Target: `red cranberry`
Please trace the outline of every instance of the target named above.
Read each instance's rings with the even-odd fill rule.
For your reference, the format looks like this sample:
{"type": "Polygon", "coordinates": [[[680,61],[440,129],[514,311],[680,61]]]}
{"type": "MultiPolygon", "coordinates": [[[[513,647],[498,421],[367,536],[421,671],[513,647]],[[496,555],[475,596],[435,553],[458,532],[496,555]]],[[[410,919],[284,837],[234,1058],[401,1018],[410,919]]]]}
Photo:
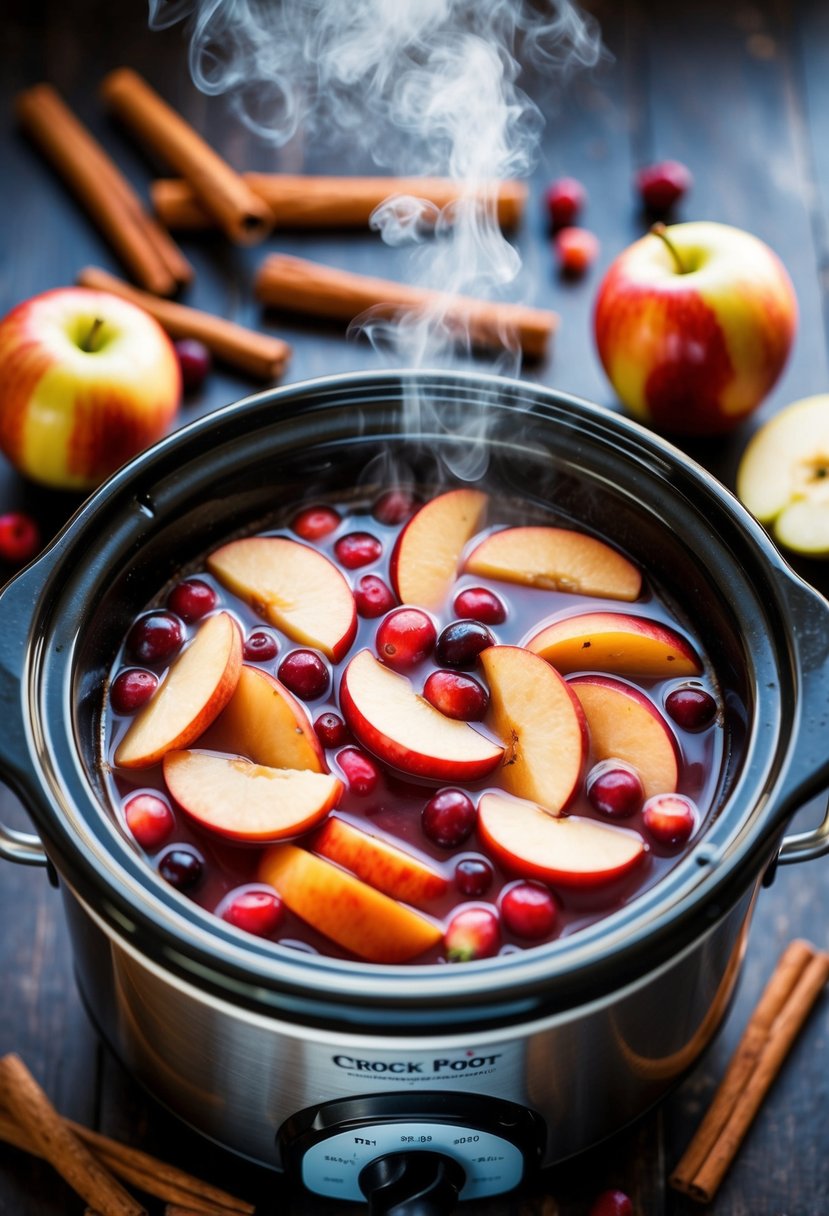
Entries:
{"type": "Polygon", "coordinates": [[[200,341],[196,339],[184,338],[175,342],[174,346],[180,367],[184,392],[188,394],[195,393],[201,389],[212,368],[212,358],[210,350],[200,341]]]}
{"type": "Polygon", "coordinates": [[[383,579],[375,575],[368,574],[361,577],[354,592],[355,604],[358,615],[365,619],[373,619],[383,615],[394,607],[397,601],[392,591],[383,579]]]}
{"type": "Polygon", "coordinates": [[[238,928],[256,936],[265,937],[273,933],[282,921],[284,914],[283,902],[275,890],[259,889],[248,889],[236,893],[225,905],[221,913],[223,919],[238,928]]]}
{"type": "Polygon", "coordinates": [[[485,858],[465,858],[457,863],[455,870],[455,883],[459,892],[468,897],[479,897],[484,895],[493,882],[494,874],[491,864],[485,858]]]}
{"type": "Polygon", "coordinates": [[[454,611],[459,617],[471,619],[490,625],[496,625],[502,623],[506,618],[506,607],[495,593],[484,587],[468,587],[459,592],[454,601],[454,611]]]}
{"type": "Polygon", "coordinates": [[[556,229],[566,227],[574,224],[587,199],[586,189],[576,178],[564,177],[553,182],[549,187],[546,193],[546,203],[552,225],[556,229]]]}
{"type": "Polygon", "coordinates": [[[717,706],[713,697],[703,689],[691,687],[673,689],[665,699],[665,708],[671,718],[683,729],[694,732],[707,728],[716,718],[717,706]]]}
{"type": "Polygon", "coordinates": [[[110,692],[110,702],[114,711],[121,714],[133,713],[150,699],[158,684],[158,677],[151,672],[143,669],[132,668],[121,671],[113,682],[110,692]]]}
{"type": "Polygon", "coordinates": [[[454,848],[466,840],[474,829],[477,817],[477,809],[471,798],[462,790],[448,787],[437,791],[424,807],[422,813],[422,827],[425,835],[434,843],[443,848],[454,848]]]}
{"type": "Polygon", "coordinates": [[[398,671],[408,670],[427,657],[435,646],[436,630],[430,617],[422,609],[403,607],[390,613],[379,625],[376,636],[376,647],[379,657],[389,666],[398,671]]]}
{"type": "Polygon", "coordinates": [[[303,539],[312,541],[321,539],[333,532],[339,525],[341,518],[338,512],[329,506],[314,506],[301,510],[294,518],[291,525],[292,530],[303,539]]]}
{"type": "Polygon", "coordinates": [[[658,214],[665,213],[689,191],[693,183],[692,175],[686,165],[674,160],[667,160],[649,166],[641,170],[636,177],[636,185],[646,210],[658,214]]]}
{"type": "Polygon", "coordinates": [[[278,642],[275,636],[267,630],[257,629],[249,634],[244,643],[244,660],[266,662],[275,658],[278,652],[278,642]]]}
{"type": "Polygon", "coordinates": [[[493,956],[497,951],[500,943],[500,927],[497,915],[492,909],[480,907],[468,907],[462,909],[453,916],[444,934],[444,950],[448,962],[465,962],[493,956]]]}
{"type": "Polygon", "coordinates": [[[158,867],[160,875],[175,888],[182,891],[191,889],[197,885],[201,878],[204,870],[204,861],[195,849],[184,846],[172,846],[159,860],[158,867]]]}
{"type": "Polygon", "coordinates": [[[386,492],[380,496],[373,506],[372,513],[378,522],[385,525],[394,526],[401,524],[411,516],[417,505],[417,498],[409,491],[402,489],[394,489],[386,492]]]}
{"type": "Polygon", "coordinates": [[[294,694],[304,700],[313,700],[323,695],[329,687],[330,677],[328,668],[320,656],[312,650],[299,649],[291,652],[283,659],[278,668],[278,676],[282,683],[294,694]]]}
{"type": "Polygon", "coordinates": [[[321,714],[315,721],[315,730],[320,741],[324,747],[339,747],[346,741],[348,734],[346,724],[338,714],[329,711],[321,714]]]}
{"type": "Polygon", "coordinates": [[[168,608],[186,622],[191,623],[201,618],[209,612],[216,606],[217,598],[215,590],[208,584],[202,580],[195,578],[183,581],[173,588],[168,597],[167,604],[168,608]]]}
{"type": "Polygon", "coordinates": [[[35,557],[41,546],[40,532],[37,524],[30,516],[22,512],[13,512],[0,515],[0,559],[16,567],[27,563],[35,557]]]}
{"type": "Polygon", "coordinates": [[[530,882],[520,882],[504,891],[501,900],[501,914],[504,922],[511,932],[518,936],[534,940],[547,937],[552,930],[557,918],[558,909],[554,897],[548,889],[538,884],[530,882]]]}
{"type": "Polygon", "coordinates": [[[455,668],[462,668],[474,666],[481,651],[494,644],[495,640],[490,631],[482,624],[474,620],[464,619],[454,621],[445,627],[437,639],[436,654],[439,661],[444,665],[455,668]]]}
{"type": "Polygon", "coordinates": [[[599,253],[599,242],[595,235],[586,229],[575,227],[567,227],[560,230],[554,239],[554,250],[559,267],[564,276],[577,277],[585,273],[595,261],[599,253]]]}
{"type": "Polygon", "coordinates": [[[586,793],[591,804],[597,811],[612,818],[625,818],[634,814],[642,805],[644,798],[644,789],[638,773],[629,765],[622,761],[607,759],[596,764],[586,778],[586,793]]]}
{"type": "Polygon", "coordinates": [[[334,551],[337,559],[342,566],[348,569],[355,569],[371,563],[379,559],[382,554],[382,546],[380,541],[369,533],[361,532],[352,532],[338,539],[334,547],[334,551]]]}
{"type": "Polygon", "coordinates": [[[124,812],[127,825],[136,842],[143,848],[150,851],[162,844],[170,835],[174,826],[174,816],[167,802],[156,794],[140,793],[129,798],[124,805],[124,812]]]}
{"type": "Polygon", "coordinates": [[[351,747],[339,752],[336,758],[346,778],[350,792],[359,796],[365,796],[373,792],[376,787],[380,777],[380,772],[374,760],[361,750],[351,747]]]}
{"type": "Polygon", "coordinates": [[[598,1195],[590,1209],[589,1216],[634,1216],[634,1210],[632,1200],[623,1192],[619,1190],[607,1190],[598,1195]]]}
{"type": "Polygon", "coordinates": [[[697,812],[694,802],[686,796],[675,793],[663,793],[649,798],[643,808],[642,816],[644,826],[654,840],[661,844],[671,847],[683,844],[690,838],[697,821],[697,812]]]}
{"type": "Polygon", "coordinates": [[[439,670],[431,673],[425,683],[423,694],[427,701],[449,718],[467,721],[476,721],[481,719],[486,711],[489,700],[488,691],[473,677],[446,670],[439,670]]]}
{"type": "Polygon", "coordinates": [[[180,647],[184,639],[184,631],[180,619],[168,612],[160,611],[153,611],[137,619],[127,635],[126,644],[128,650],[142,662],[159,662],[172,656],[180,647]]]}

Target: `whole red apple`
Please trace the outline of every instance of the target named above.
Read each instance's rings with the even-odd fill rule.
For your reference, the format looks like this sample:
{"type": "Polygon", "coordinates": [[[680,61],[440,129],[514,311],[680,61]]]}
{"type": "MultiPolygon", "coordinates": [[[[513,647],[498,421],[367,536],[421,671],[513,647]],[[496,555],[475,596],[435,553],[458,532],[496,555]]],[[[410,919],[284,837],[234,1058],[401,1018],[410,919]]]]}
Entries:
{"type": "Polygon", "coordinates": [[[594,314],[595,337],[603,366],[622,403],[640,420],[666,432],[689,435],[716,435],[730,431],[757,407],[775,383],[787,359],[797,326],[797,302],[789,276],[777,256],[760,239],[733,227],[711,222],[690,222],[652,231],[625,250],[611,265],[599,289],[594,314]]]}
{"type": "Polygon", "coordinates": [[[0,323],[0,448],[23,475],[57,488],[91,489],[128,459],[165,434],[178,409],[181,395],[181,375],[173,345],[156,321],[137,306],[108,293],[73,287],[51,290],[17,305],[0,323]]]}

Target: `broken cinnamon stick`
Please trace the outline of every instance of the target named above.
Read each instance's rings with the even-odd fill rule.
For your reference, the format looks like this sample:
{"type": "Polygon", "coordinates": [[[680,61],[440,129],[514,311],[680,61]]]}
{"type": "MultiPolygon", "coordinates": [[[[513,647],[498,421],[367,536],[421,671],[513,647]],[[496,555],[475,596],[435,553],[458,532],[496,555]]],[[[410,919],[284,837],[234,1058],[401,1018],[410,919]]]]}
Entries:
{"type": "Polygon", "coordinates": [[[101,94],[106,103],[124,124],[152,151],[185,178],[202,206],[233,241],[240,244],[253,244],[263,239],[272,228],[274,220],[271,210],[218,153],[131,68],[119,68],[110,73],[101,84],[101,94]]]}
{"type": "MultiPolygon", "coordinates": [[[[440,210],[461,198],[468,197],[462,183],[445,178],[391,177],[336,177],[248,172],[241,177],[271,209],[279,228],[366,227],[375,208],[392,196],[410,195],[431,203],[440,210]]],[[[151,183],[150,194],[156,215],[168,230],[199,230],[216,227],[212,216],[199,202],[188,182],[181,179],[161,179],[151,183]]],[[[527,186],[524,182],[506,180],[492,183],[497,220],[503,228],[513,227],[520,221],[527,195],[527,186]]]]}
{"type": "Polygon", "coordinates": [[[555,313],[518,304],[489,301],[447,294],[424,288],[357,274],[284,254],[271,254],[260,266],[255,285],[257,297],[263,304],[285,311],[350,322],[356,317],[370,309],[378,316],[394,317],[400,313],[436,308],[443,310],[446,323],[461,336],[467,334],[474,345],[505,346],[513,337],[527,356],[543,356],[558,322],[555,313]]]}
{"type": "Polygon", "coordinates": [[[215,357],[258,379],[271,380],[280,375],[291,356],[291,346],[284,340],[254,331],[215,315],[141,292],[104,270],[96,267],[85,267],[77,276],[76,281],[79,286],[113,293],[148,311],[172,338],[197,338],[209,348],[215,357]]]}

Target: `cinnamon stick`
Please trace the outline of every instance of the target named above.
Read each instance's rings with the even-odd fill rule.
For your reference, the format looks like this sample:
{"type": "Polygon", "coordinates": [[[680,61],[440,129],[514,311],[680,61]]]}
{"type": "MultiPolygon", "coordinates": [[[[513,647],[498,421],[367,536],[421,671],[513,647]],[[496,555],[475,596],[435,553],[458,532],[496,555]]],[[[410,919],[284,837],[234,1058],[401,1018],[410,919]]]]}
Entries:
{"type": "Polygon", "coordinates": [[[148,147],[185,178],[202,206],[233,241],[240,244],[253,244],[264,239],[273,226],[274,215],[263,201],[209,144],[132,69],[119,67],[102,81],[101,94],[107,104],[124,124],[148,147]]]}
{"type": "Polygon", "coordinates": [[[173,338],[197,338],[209,348],[216,358],[258,379],[271,380],[280,375],[292,354],[290,345],[281,339],[254,331],[215,315],[141,292],[104,270],[96,267],[85,267],[76,277],[78,285],[115,294],[148,311],[173,338]]]}
{"type": "Polygon", "coordinates": [[[134,190],[108,155],[49,84],[39,84],[17,95],[15,106],[18,120],[23,130],[39,147],[71,188],[134,278],[147,290],[160,295],[169,295],[193,278],[192,268],[172,239],[146,210],[134,190]]]}
{"type": "Polygon", "coordinates": [[[399,314],[433,307],[444,309],[446,322],[461,335],[466,334],[475,345],[502,346],[513,336],[525,354],[534,357],[543,356],[558,322],[555,313],[518,304],[488,301],[444,294],[433,290],[361,275],[283,254],[271,254],[260,266],[255,285],[257,297],[265,305],[324,318],[349,321],[370,309],[378,316],[394,317],[399,314]]]}
{"type": "MultiPolygon", "coordinates": [[[[241,175],[248,185],[271,209],[279,228],[365,227],[375,209],[390,196],[410,195],[431,203],[441,210],[466,195],[463,184],[450,179],[418,177],[336,177],[248,172],[241,175]]],[[[150,192],[155,214],[168,229],[202,230],[216,226],[210,214],[199,202],[188,182],[181,179],[161,179],[151,183],[150,192]]],[[[527,195],[527,186],[524,182],[505,180],[492,183],[497,218],[503,228],[513,227],[520,221],[527,195]]]]}
{"type": "Polygon", "coordinates": [[[796,940],[783,954],[746,1028],[708,1112],[688,1148],[670,1178],[671,1186],[703,1204],[710,1202],[733,1161],[748,1130],[792,1045],[829,978],[829,955],[818,951],[808,943],[796,940]]]}

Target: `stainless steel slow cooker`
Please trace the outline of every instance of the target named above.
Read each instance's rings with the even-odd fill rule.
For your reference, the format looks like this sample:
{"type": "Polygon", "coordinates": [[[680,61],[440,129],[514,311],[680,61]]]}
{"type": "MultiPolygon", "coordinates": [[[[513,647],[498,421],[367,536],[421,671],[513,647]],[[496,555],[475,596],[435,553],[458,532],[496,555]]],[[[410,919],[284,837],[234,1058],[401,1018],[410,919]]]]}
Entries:
{"type": "Polygon", "coordinates": [[[395,1195],[431,1188],[439,1205],[510,1190],[533,1168],[574,1154],[638,1116],[681,1077],[710,1040],[728,1008],[739,972],[753,901],[770,866],[829,852],[829,825],[784,839],[785,826],[801,804],[829,783],[829,605],[786,566],[760,527],[719,483],[675,449],[630,421],[563,394],[487,375],[403,372],[333,377],[264,393],[195,422],[132,461],[90,497],[47,551],[0,594],[0,770],[30,811],[38,836],[0,828],[0,854],[13,861],[50,864],[59,877],[83,1001],[104,1038],[152,1094],[199,1131],[242,1155],[295,1174],[313,1191],[347,1201],[394,1183],[395,1195]],[[166,582],[223,538],[258,525],[282,505],[359,485],[382,484],[392,468],[429,485],[450,481],[470,451],[473,416],[478,477],[494,493],[554,505],[633,554],[686,613],[726,688],[727,747],[713,820],[694,848],[661,882],[600,922],[552,945],[459,966],[381,966],[313,956],[246,936],[179,895],[145,865],[108,812],[100,764],[102,687],[127,623],[166,582]]]}

